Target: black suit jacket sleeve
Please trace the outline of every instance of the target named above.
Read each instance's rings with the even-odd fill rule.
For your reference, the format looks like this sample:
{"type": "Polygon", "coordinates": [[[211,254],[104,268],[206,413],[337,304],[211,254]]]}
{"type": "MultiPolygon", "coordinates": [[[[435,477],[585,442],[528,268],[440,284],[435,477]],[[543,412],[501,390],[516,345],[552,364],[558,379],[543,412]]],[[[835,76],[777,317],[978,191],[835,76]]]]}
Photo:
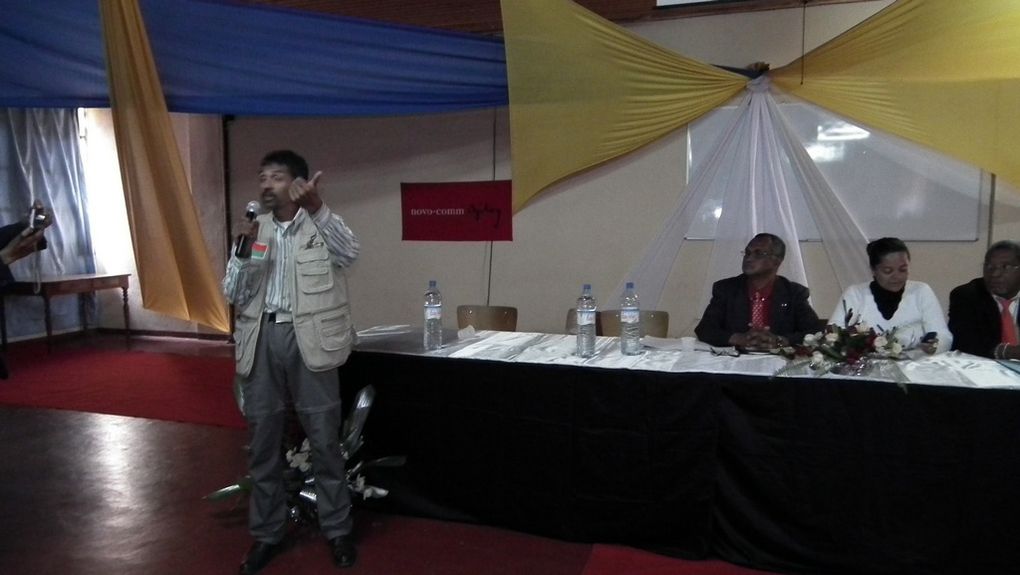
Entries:
{"type": "MultiPolygon", "coordinates": [[[[748,302],[746,277],[742,275],[718,281],[713,284],[712,298],[694,332],[700,340],[715,346],[727,346],[733,333],[746,333],[750,319],[750,307],[748,302]]],[[[792,343],[800,343],[804,335],[819,330],[821,322],[808,301],[809,289],[781,276],[777,277],[773,289],[770,326],[772,332],[785,337],[792,343]]]]}
{"type": "Polygon", "coordinates": [[[1,262],[0,263],[0,289],[2,289],[9,283],[14,281],[13,275],[7,265],[1,262]]]}
{"type": "Polygon", "coordinates": [[[800,344],[806,334],[815,332],[821,329],[824,323],[817,315],[809,302],[810,293],[808,288],[795,282],[785,281],[789,289],[787,299],[773,302],[772,315],[772,331],[785,337],[793,344],[800,344]],[[788,310],[782,309],[784,305],[788,306],[788,310]]]}
{"type": "Polygon", "coordinates": [[[1001,329],[999,312],[991,295],[985,287],[983,279],[977,278],[966,284],[954,288],[950,295],[948,328],[953,335],[952,349],[979,356],[992,357],[994,349],[1001,339],[1001,329]]]}
{"type": "Polygon", "coordinates": [[[747,319],[743,319],[743,329],[738,331],[732,327],[741,323],[741,318],[749,318],[749,312],[746,300],[746,287],[742,304],[738,291],[739,287],[744,286],[744,282],[740,282],[740,286],[733,286],[733,280],[740,277],[721,280],[713,284],[711,299],[695,329],[698,339],[714,346],[729,346],[729,338],[734,333],[741,333],[747,330],[747,319]]]}

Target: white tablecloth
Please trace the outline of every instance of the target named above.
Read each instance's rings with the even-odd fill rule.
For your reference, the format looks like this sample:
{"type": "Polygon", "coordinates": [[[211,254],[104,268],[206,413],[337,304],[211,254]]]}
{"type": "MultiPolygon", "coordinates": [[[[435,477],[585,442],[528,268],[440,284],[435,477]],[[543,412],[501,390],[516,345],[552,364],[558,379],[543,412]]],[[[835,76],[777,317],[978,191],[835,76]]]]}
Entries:
{"type": "MultiPolygon", "coordinates": [[[[420,346],[421,327],[401,326],[379,326],[358,332],[358,349],[418,354],[422,355],[513,362],[583,366],[614,369],[632,369],[667,372],[695,372],[739,374],[772,377],[789,364],[785,358],[768,354],[743,354],[734,356],[732,348],[713,348],[699,342],[693,351],[683,351],[678,340],[648,338],[644,353],[634,356],[624,356],[620,350],[619,339],[615,337],[597,337],[596,355],[588,359],[575,356],[576,336],[560,334],[461,330],[456,338],[448,338],[442,350],[425,353],[420,346]],[[384,346],[380,343],[403,336],[406,346],[384,346]]],[[[996,361],[958,352],[952,352],[911,360],[876,362],[866,377],[857,377],[815,373],[805,368],[792,370],[781,375],[791,377],[852,377],[863,381],[874,380],[916,384],[995,389],[1020,389],[1020,375],[996,361]]]]}

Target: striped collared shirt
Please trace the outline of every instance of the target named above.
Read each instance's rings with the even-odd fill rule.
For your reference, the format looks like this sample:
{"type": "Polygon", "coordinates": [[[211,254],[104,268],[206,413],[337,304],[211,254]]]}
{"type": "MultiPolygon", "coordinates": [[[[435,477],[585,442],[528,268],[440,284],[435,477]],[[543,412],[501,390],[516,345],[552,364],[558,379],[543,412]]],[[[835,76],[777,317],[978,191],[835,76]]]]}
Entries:
{"type": "Polygon", "coordinates": [[[306,217],[302,209],[293,220],[284,222],[273,219],[274,233],[273,254],[269,263],[270,267],[264,306],[266,312],[279,312],[288,315],[291,311],[291,282],[285,273],[293,258],[293,242],[289,240],[294,235],[295,224],[301,218],[306,217]]]}
{"type": "MultiPolygon", "coordinates": [[[[299,222],[308,218],[321,234],[335,266],[348,267],[356,260],[360,250],[359,240],[339,215],[335,214],[324,204],[312,217],[303,208],[299,209],[294,219],[289,222],[278,222],[274,217],[274,247],[269,264],[265,269],[269,274],[266,291],[265,312],[291,313],[291,291],[293,287],[293,278],[287,278],[284,272],[294,252],[291,237],[299,222]]],[[[261,273],[253,273],[262,267],[252,264],[251,259],[242,259],[231,255],[223,282],[223,291],[229,302],[239,307],[247,306],[258,290],[261,273]]]]}

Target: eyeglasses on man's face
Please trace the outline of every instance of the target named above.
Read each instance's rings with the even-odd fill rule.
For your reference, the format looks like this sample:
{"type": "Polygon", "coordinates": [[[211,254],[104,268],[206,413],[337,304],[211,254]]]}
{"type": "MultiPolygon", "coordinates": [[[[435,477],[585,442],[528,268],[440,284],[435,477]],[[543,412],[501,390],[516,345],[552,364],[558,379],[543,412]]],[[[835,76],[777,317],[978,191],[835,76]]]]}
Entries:
{"type": "Polygon", "coordinates": [[[1009,274],[1014,273],[1020,270],[1020,265],[1014,264],[985,264],[983,267],[984,273],[991,275],[998,273],[1005,274],[1009,274]]]}
{"type": "Polygon", "coordinates": [[[756,249],[752,249],[748,250],[746,249],[741,251],[742,256],[747,258],[758,259],[766,258],[774,256],[773,252],[764,250],[756,249]]]}

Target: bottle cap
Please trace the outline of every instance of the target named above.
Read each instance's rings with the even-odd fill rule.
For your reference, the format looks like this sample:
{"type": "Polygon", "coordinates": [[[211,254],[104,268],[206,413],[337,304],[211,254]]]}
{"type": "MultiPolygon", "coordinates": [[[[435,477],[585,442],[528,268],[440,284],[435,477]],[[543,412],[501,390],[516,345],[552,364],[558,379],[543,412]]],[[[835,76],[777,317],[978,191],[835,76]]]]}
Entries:
{"type": "Polygon", "coordinates": [[[634,282],[626,282],[625,287],[626,285],[626,289],[633,289],[634,287],[634,282]]]}

